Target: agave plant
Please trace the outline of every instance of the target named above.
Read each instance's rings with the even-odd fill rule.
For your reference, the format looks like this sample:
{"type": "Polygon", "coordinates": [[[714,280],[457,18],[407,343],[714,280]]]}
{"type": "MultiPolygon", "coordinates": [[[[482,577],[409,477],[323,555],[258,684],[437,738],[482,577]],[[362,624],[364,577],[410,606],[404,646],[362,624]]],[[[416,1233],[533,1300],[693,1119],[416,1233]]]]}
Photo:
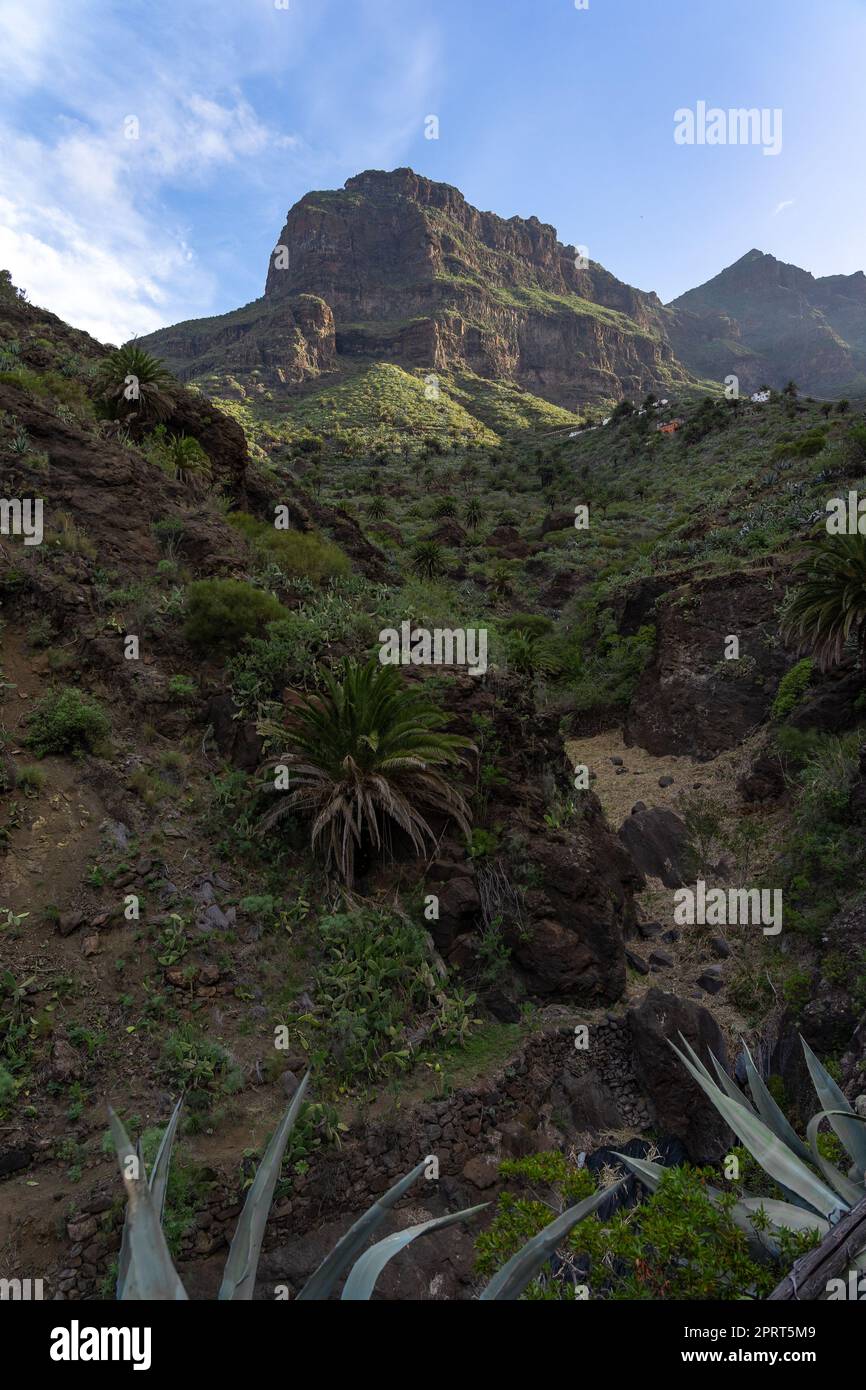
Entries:
{"type": "Polygon", "coordinates": [[[261,820],[262,829],[268,829],[283,816],[299,812],[312,816],[312,845],[323,844],[328,862],[351,888],[354,881],[356,851],[362,847],[380,850],[391,822],[405,832],[419,855],[435,838],[421,808],[444,813],[469,835],[469,811],[461,794],[446,778],[445,771],[462,762],[470,740],[440,731],[445,718],[423,693],[405,686],[396,667],[372,661],[362,667],[350,661],[339,681],[326,672],[324,694],[305,697],[292,712],[288,728],[266,721],[258,729],[266,738],[287,742],[289,750],[265,763],[263,771],[285,766],[293,787],[278,794],[278,804],[261,820]]]}
{"type": "Polygon", "coordinates": [[[849,639],[855,638],[861,665],[866,666],[866,536],[854,534],[825,537],[814,542],[796,567],[799,583],[786,605],[782,620],[782,631],[786,638],[793,639],[812,650],[822,670],[840,662],[849,639]]]}
{"type": "MultiPolygon", "coordinates": [[[[780,1186],[788,1201],[755,1196],[741,1199],[731,1209],[732,1218],[747,1237],[753,1254],[760,1259],[779,1255],[778,1231],[816,1232],[823,1238],[839,1220],[866,1198],[866,1121],[851,1108],[842,1091],[801,1037],[805,1059],[820,1107],[807,1126],[806,1143],[798,1136],[760,1076],[747,1047],[742,1053],[751,1099],[744,1094],[711,1052],[710,1056],[718,1078],[716,1082],[682,1035],[683,1052],[670,1043],[680,1061],[764,1171],[780,1186]],[[852,1161],[846,1174],[820,1152],[817,1133],[826,1118],[852,1161]]],[[[658,1185],[665,1170],[658,1165],[619,1154],[620,1160],[653,1191],[658,1185]]],[[[852,1269],[866,1268],[866,1246],[852,1253],[852,1269]]],[[[709,1188],[710,1200],[720,1200],[723,1193],[709,1188]]]]}
{"type": "Polygon", "coordinates": [[[167,419],[172,413],[174,406],[172,390],[173,379],[161,360],[131,342],[115,350],[98,363],[95,375],[95,393],[115,418],[133,418],[159,421],[167,419]]]}
{"type": "MultiPolygon", "coordinates": [[[[180,1301],[189,1299],[172,1261],[162,1227],[172,1146],[182,1102],[178,1102],[161,1140],[150,1175],[146,1178],[140,1152],[135,1151],[117,1115],[109,1108],[111,1129],[128,1198],[119,1260],[116,1291],[118,1300],[180,1301]]],[[[398,1202],[430,1166],[426,1158],[378,1199],[349,1229],[302,1287],[295,1301],[327,1300],[345,1275],[341,1296],[342,1301],[369,1301],[384,1268],[393,1257],[419,1237],[470,1219],[486,1208],[486,1203],[412,1225],[364,1248],[398,1202]]],[[[310,1079],[305,1075],[271,1140],[248,1193],[230,1248],[218,1296],[219,1300],[252,1300],[262,1241],[285,1150],[310,1079]]],[[[597,1192],[558,1217],[531,1239],[494,1277],[479,1296],[481,1300],[516,1300],[575,1224],[593,1213],[615,1188],[597,1192]]]]}

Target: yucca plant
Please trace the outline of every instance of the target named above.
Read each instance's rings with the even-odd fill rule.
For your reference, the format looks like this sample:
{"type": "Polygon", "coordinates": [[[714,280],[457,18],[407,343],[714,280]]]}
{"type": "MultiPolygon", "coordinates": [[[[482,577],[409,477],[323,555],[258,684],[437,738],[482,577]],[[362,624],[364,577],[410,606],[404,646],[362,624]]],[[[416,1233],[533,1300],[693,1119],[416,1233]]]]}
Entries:
{"type": "MultiPolygon", "coordinates": [[[[117,1115],[109,1108],[111,1128],[128,1199],[119,1260],[116,1290],[118,1301],[180,1301],[189,1299],[172,1261],[162,1227],[172,1147],[181,1105],[179,1101],[161,1140],[150,1175],[146,1176],[140,1153],[134,1149],[117,1115]]],[[[419,1237],[470,1219],[486,1208],[485,1203],[413,1225],[364,1248],[392,1210],[430,1166],[426,1158],[378,1199],[350,1228],[299,1291],[296,1301],[328,1300],[348,1270],[341,1294],[342,1301],[369,1301],[380,1274],[391,1259],[419,1237]]],[[[262,1241],[287,1142],[300,1111],[310,1075],[305,1076],[271,1139],[248,1194],[230,1247],[218,1296],[220,1300],[252,1300],[262,1241]]],[[[481,1300],[516,1300],[578,1221],[592,1214],[615,1188],[597,1192],[559,1216],[533,1238],[495,1275],[479,1296],[481,1300]]]]}
{"type": "MultiPolygon", "coordinates": [[[[711,1052],[710,1056],[718,1078],[718,1084],[682,1035],[683,1052],[670,1043],[676,1055],[762,1169],[776,1182],[788,1200],[754,1197],[741,1198],[731,1209],[731,1216],[747,1237],[754,1256],[775,1258],[779,1253],[778,1231],[815,1232],[823,1239],[834,1225],[866,1197],[866,1121],[851,1108],[842,1091],[801,1037],[805,1059],[820,1107],[807,1126],[806,1143],[798,1136],[760,1076],[747,1047],[742,1053],[751,1099],[744,1094],[711,1052]],[[845,1174],[820,1151],[817,1133],[826,1118],[852,1162],[845,1174]]],[[[619,1154],[618,1158],[652,1190],[658,1186],[664,1171],[660,1166],[619,1154]]],[[[852,1269],[866,1269],[866,1249],[851,1251],[852,1269]]],[[[708,1189],[711,1200],[721,1199],[721,1191],[708,1189]]]]}
{"type": "Polygon", "coordinates": [[[411,567],[414,573],[420,578],[429,580],[438,577],[444,572],[445,566],[442,548],[439,543],[430,539],[419,541],[414,547],[411,558],[411,567]]]}
{"type": "Polygon", "coordinates": [[[114,418],[132,418],[155,421],[166,420],[174,409],[173,378],[160,359],[131,343],[114,350],[97,364],[94,381],[95,394],[114,418]]]}
{"type": "Polygon", "coordinates": [[[433,810],[452,818],[464,833],[469,835],[469,810],[462,795],[445,774],[463,761],[472,746],[468,739],[440,731],[446,719],[425,694],[406,685],[396,667],[373,660],[363,666],[349,661],[339,679],[326,672],[324,693],[306,696],[291,713],[287,727],[264,721],[258,731],[272,742],[281,741],[288,750],[264,763],[263,771],[286,767],[291,787],[278,793],[278,803],[262,818],[262,829],[269,829],[284,816],[299,813],[312,817],[312,848],[323,846],[328,863],[350,888],[354,882],[356,852],[360,849],[381,850],[392,823],[405,832],[418,854],[436,838],[421,810],[433,810]]]}
{"type": "Polygon", "coordinates": [[[866,667],[866,536],[855,534],[822,537],[814,542],[795,568],[798,584],[784,607],[781,626],[784,638],[798,642],[813,653],[822,670],[840,662],[850,639],[856,642],[861,667],[866,667]]]}

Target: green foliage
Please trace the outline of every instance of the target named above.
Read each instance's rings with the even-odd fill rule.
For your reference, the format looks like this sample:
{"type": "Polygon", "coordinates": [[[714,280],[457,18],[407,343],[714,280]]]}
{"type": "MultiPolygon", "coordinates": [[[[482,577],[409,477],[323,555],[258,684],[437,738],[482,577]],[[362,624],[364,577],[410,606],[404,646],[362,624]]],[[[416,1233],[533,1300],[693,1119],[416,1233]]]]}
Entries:
{"type": "Polygon", "coordinates": [[[463,760],[470,741],[441,731],[446,719],[423,691],[407,686],[398,668],[373,660],[363,666],[348,661],[339,680],[325,672],[322,696],[307,696],[291,711],[286,728],[265,720],[259,730],[271,742],[288,749],[265,764],[265,769],[286,768],[290,787],[276,792],[277,804],[261,821],[266,830],[288,815],[312,817],[311,847],[323,846],[327,862],[350,887],[354,881],[356,852],[378,853],[398,826],[418,854],[435,838],[422,812],[429,809],[449,816],[468,835],[468,811],[462,796],[446,774],[463,760]]]}
{"type": "Polygon", "coordinates": [[[591,656],[586,659],[573,683],[574,707],[579,711],[598,707],[627,705],[633,695],[642,671],[652,656],[655,645],[656,630],[654,625],[643,624],[634,635],[624,636],[614,629],[612,615],[605,615],[602,626],[602,634],[591,656]]]}
{"type": "Polygon", "coordinates": [[[423,579],[433,579],[444,573],[446,567],[444,553],[440,544],[432,539],[419,541],[413,549],[411,559],[411,567],[414,574],[423,579]]]}
{"type": "Polygon", "coordinates": [[[861,662],[866,654],[866,537],[857,533],[852,535],[822,536],[812,542],[796,567],[797,587],[787,601],[782,614],[782,630],[785,637],[810,647],[820,668],[824,670],[842,660],[849,640],[855,642],[861,662]]]}
{"type": "MultiPolygon", "coordinates": [[[[612,1217],[584,1219],[565,1239],[547,1268],[529,1287],[524,1296],[529,1301],[573,1301],[576,1286],[588,1285],[591,1297],[615,1300],[733,1300],[744,1297],[767,1297],[793,1257],[814,1244],[813,1238],[791,1237],[784,1240],[784,1253],[767,1265],[754,1260],[747,1239],[731,1216],[738,1194],[732,1191],[713,1202],[707,1188],[718,1177],[711,1170],[686,1167],[664,1170],[658,1188],[634,1210],[618,1210],[612,1217]]],[[[486,1277],[500,1267],[548,1223],[552,1212],[586,1198],[595,1188],[594,1176],[559,1153],[546,1153],[500,1164],[500,1176],[515,1180],[518,1190],[501,1193],[493,1223],[476,1238],[477,1271],[486,1277]]]]}
{"type": "Polygon", "coordinates": [[[159,424],[152,431],[143,447],[146,456],[171,477],[183,483],[208,483],[212,481],[212,466],[208,455],[196,439],[184,433],[168,435],[164,424],[159,424]]]}
{"type": "Polygon", "coordinates": [[[228,522],[242,533],[261,557],[275,564],[282,574],[289,579],[305,578],[317,582],[346,576],[349,571],[349,559],[336,544],[313,533],[278,529],[246,513],[234,512],[227,517],[228,522]]]}
{"type": "Polygon", "coordinates": [[[808,657],[798,662],[781,678],[775,699],[771,708],[772,719],[779,721],[785,719],[801,701],[810,684],[814,668],[814,660],[808,657]]]}
{"type": "Polygon", "coordinates": [[[118,419],[135,418],[159,422],[169,418],[174,407],[174,381],[162,361],[132,343],[111,351],[97,366],[94,385],[94,393],[110,417],[118,419]]]}
{"type": "Polygon", "coordinates": [[[30,718],[25,742],[40,758],[49,754],[80,753],[93,750],[106,739],[110,731],[109,718],[97,702],[74,687],[65,687],[50,693],[39,702],[30,718]]]}
{"type": "Polygon", "coordinates": [[[435,974],[430,962],[429,937],[424,927],[399,914],[369,908],[358,908],[324,916],[317,925],[322,957],[314,979],[315,1012],[312,1019],[299,1016],[288,1021],[303,1037],[308,1027],[313,1064],[344,1086],[373,1083],[409,1067],[422,1043],[424,1048],[458,1046],[473,1025],[469,1012],[475,997],[456,994],[435,974]],[[412,1042],[412,1033],[417,1030],[420,1042],[412,1042]]]}
{"type": "Polygon", "coordinates": [[[782,442],[775,446],[772,455],[774,459],[787,458],[812,458],[824,450],[827,440],[827,431],[823,428],[816,426],[803,433],[799,438],[791,441],[782,442]]]}
{"type": "Polygon", "coordinates": [[[225,579],[198,580],[189,586],[185,632],[188,641],[199,650],[216,653],[237,649],[244,637],[255,635],[272,623],[284,618],[286,611],[273,595],[242,581],[225,579]]]}

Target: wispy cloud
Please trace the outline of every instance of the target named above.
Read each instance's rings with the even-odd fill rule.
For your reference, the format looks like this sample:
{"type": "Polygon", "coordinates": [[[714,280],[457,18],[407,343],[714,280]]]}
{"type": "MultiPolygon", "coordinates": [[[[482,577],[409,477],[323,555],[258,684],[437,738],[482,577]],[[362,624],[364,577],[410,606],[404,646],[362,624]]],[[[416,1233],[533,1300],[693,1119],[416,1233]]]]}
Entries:
{"type": "Polygon", "coordinates": [[[0,93],[0,261],[33,298],[101,339],[114,341],[212,310],[219,286],[213,248],[224,231],[219,218],[227,200],[236,199],[230,235],[237,241],[240,209],[249,209],[264,188],[284,206],[285,194],[278,185],[292,169],[306,176],[398,158],[420,124],[435,58],[427,35],[408,33],[395,0],[365,6],[366,44],[315,42],[316,26],[334,18],[331,0],[279,10],[268,4],[238,6],[234,0],[151,0],[145,13],[105,0],[31,0],[0,0],[0,49],[8,79],[0,93]],[[356,80],[359,65],[377,61],[387,75],[365,102],[356,80]],[[301,135],[300,124],[316,131],[315,145],[301,135]],[[305,62],[313,48],[317,64],[305,62]]]}
{"type": "Polygon", "coordinates": [[[779,202],[774,210],[773,216],[777,216],[795,204],[795,199],[788,199],[779,202]]]}

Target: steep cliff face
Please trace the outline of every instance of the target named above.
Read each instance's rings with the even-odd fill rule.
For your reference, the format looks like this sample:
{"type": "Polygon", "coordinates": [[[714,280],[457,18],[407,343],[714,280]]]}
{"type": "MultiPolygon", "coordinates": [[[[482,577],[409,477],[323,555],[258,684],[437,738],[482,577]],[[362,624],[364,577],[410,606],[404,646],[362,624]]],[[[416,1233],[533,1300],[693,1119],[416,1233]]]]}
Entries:
{"type": "Polygon", "coordinates": [[[401,169],[391,173],[369,171],[349,180],[343,190],[307,193],[291,210],[271,256],[263,298],[231,314],[177,325],[144,339],[182,378],[234,384],[234,389],[281,391],[362,359],[391,361],[413,370],[468,370],[482,377],[509,380],[537,395],[570,408],[693,381],[677,360],[666,333],[669,315],[656,296],[631,289],[594,263],[583,264],[575,247],[559,243],[554,228],[533,217],[505,219],[473,208],[457,189],[401,169]]]}
{"type": "Polygon", "coordinates": [[[792,378],[804,389],[814,393],[830,395],[845,391],[860,392],[866,387],[866,276],[862,272],[818,278],[803,270],[754,249],[717,276],[673,301],[672,309],[680,311],[672,321],[670,335],[679,356],[692,370],[717,373],[726,359],[750,389],[765,383],[779,388],[792,378]]]}

